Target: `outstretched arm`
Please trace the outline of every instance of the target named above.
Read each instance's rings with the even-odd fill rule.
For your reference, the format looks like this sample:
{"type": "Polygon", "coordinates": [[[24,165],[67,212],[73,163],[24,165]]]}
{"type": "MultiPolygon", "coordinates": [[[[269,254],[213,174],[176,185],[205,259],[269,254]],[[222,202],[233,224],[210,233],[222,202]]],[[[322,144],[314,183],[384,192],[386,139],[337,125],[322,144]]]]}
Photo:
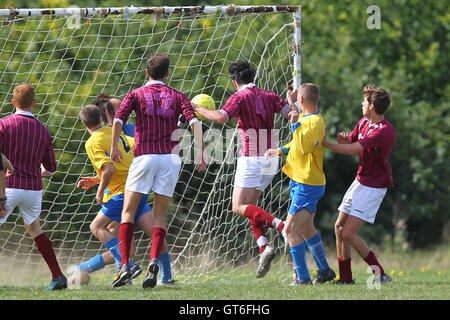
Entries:
{"type": "Polygon", "coordinates": [[[194,111],[198,113],[207,119],[213,121],[217,123],[222,124],[226,123],[228,121],[228,117],[227,114],[219,110],[212,110],[202,107],[191,102],[192,108],[193,106],[194,111]]]}
{"type": "Polygon", "coordinates": [[[338,142],[340,143],[331,143],[326,140],[326,135],[325,135],[322,143],[324,147],[341,154],[350,155],[358,154],[364,150],[363,146],[360,143],[356,142],[352,143],[347,140],[343,140],[343,137],[338,138],[338,142]]]}

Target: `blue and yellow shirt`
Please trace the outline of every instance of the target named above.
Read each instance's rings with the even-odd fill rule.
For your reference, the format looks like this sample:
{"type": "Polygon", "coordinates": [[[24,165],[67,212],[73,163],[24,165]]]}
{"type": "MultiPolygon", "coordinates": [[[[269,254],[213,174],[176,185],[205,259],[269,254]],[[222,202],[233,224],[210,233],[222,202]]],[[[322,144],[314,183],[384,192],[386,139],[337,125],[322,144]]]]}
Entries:
{"type": "Polygon", "coordinates": [[[85,148],[89,158],[98,176],[101,177],[102,167],[108,164],[112,163],[114,167],[114,173],[111,181],[104,193],[103,202],[108,202],[113,196],[125,193],[125,185],[128,174],[129,168],[134,157],[133,148],[135,143],[134,138],[127,136],[122,132],[119,138],[119,149],[122,153],[123,157],[122,161],[118,163],[113,163],[109,155],[111,149],[112,131],[112,127],[101,127],[94,132],[86,142],[85,148]]]}
{"type": "Polygon", "coordinates": [[[321,186],[326,184],[326,179],[323,170],[323,149],[322,142],[325,132],[325,124],[320,112],[312,114],[304,115],[300,114],[298,122],[291,126],[293,137],[291,141],[286,145],[280,148],[287,157],[286,162],[282,170],[287,176],[296,182],[309,185],[321,186]]]}

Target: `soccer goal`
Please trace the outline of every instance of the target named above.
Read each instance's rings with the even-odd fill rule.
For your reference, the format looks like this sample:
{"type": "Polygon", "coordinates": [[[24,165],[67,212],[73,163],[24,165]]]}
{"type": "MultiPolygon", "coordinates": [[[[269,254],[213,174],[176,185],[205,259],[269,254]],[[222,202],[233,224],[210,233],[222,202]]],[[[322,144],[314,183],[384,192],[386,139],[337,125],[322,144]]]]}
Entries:
{"type": "MultiPolygon", "coordinates": [[[[57,173],[50,179],[44,178],[43,208],[41,216],[42,228],[51,239],[63,271],[67,266],[77,264],[105,251],[103,246],[92,234],[88,226],[100,209],[95,200],[95,188],[85,191],[75,186],[80,177],[95,175],[83,145],[89,136],[78,118],[82,107],[91,102],[102,92],[122,99],[129,91],[146,84],[145,59],[155,52],[167,52],[172,62],[167,84],[183,92],[190,98],[203,92],[213,97],[219,109],[235,91],[228,74],[229,65],[238,60],[248,60],[257,71],[255,82],[259,87],[276,92],[284,98],[289,87],[297,88],[301,81],[301,32],[301,8],[297,6],[228,6],[179,7],[63,8],[53,9],[0,9],[0,117],[7,116],[14,111],[11,101],[13,88],[20,83],[30,83],[35,87],[37,104],[34,111],[37,117],[51,131],[58,164],[57,173]]],[[[236,161],[240,147],[235,120],[222,126],[204,120],[203,125],[211,163],[204,172],[196,173],[189,145],[189,133],[185,135],[181,144],[183,163],[179,180],[168,214],[167,237],[175,279],[189,281],[211,278],[226,279],[227,274],[243,274],[256,269],[259,252],[247,219],[236,216],[231,210],[231,198],[236,161]]],[[[0,282],[8,281],[27,275],[48,275],[48,271],[33,242],[26,234],[21,217],[16,210],[0,228],[0,282]]],[[[279,171],[260,199],[259,206],[280,218],[285,219],[289,203],[288,179],[279,171]]],[[[146,268],[152,241],[139,229],[135,232],[136,254],[134,260],[146,268]]],[[[281,236],[269,232],[268,237],[277,249],[278,257],[272,266],[274,274],[287,266],[289,259],[281,236]]],[[[290,140],[288,121],[277,114],[275,126],[280,144],[290,140]]]]}

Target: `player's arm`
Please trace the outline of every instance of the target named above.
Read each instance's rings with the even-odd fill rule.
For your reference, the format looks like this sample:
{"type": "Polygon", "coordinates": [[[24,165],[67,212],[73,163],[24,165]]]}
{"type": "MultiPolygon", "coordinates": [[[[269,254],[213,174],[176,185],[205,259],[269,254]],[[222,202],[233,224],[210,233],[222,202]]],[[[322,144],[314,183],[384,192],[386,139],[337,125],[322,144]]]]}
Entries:
{"type": "Polygon", "coordinates": [[[41,165],[41,175],[46,177],[50,177],[54,175],[56,173],[57,165],[54,151],[53,144],[50,134],[48,136],[47,146],[47,150],[44,155],[41,165]]]}
{"type": "Polygon", "coordinates": [[[3,170],[7,170],[6,171],[5,177],[11,176],[13,174],[14,170],[14,169],[11,163],[7,157],[2,153],[1,152],[3,170]]]}
{"type": "Polygon", "coordinates": [[[104,165],[101,170],[101,175],[99,187],[98,186],[96,197],[97,202],[99,205],[103,204],[103,198],[104,192],[107,187],[111,181],[114,173],[114,167],[112,163],[111,163],[104,165]]]}
{"type": "Polygon", "coordinates": [[[123,125],[128,119],[131,113],[135,108],[137,104],[136,95],[132,92],[127,94],[123,100],[118,111],[116,112],[112,128],[112,136],[110,157],[113,162],[120,162],[123,158],[122,154],[118,147],[119,139],[120,135],[122,131],[123,125]]]}
{"type": "Polygon", "coordinates": [[[110,157],[113,162],[120,162],[123,158],[123,156],[118,146],[119,140],[123,125],[122,126],[123,122],[119,120],[121,119],[114,119],[112,130],[112,134],[111,149],[110,157]]]}
{"type": "Polygon", "coordinates": [[[331,143],[326,140],[326,135],[324,135],[324,140],[323,138],[322,144],[324,147],[329,149],[335,152],[346,155],[351,155],[358,154],[364,150],[364,148],[359,142],[349,143],[351,142],[343,143],[331,143]]]}
{"type": "Polygon", "coordinates": [[[202,126],[200,121],[195,121],[190,124],[197,146],[201,146],[201,150],[198,153],[196,157],[195,163],[197,164],[197,171],[201,171],[205,169],[207,165],[206,152],[206,148],[203,137],[202,126]]]}
{"type": "Polygon", "coordinates": [[[207,119],[217,123],[222,124],[226,123],[228,121],[228,117],[227,113],[221,110],[211,110],[200,106],[193,103],[191,103],[194,110],[194,111],[198,113],[207,119]]]}

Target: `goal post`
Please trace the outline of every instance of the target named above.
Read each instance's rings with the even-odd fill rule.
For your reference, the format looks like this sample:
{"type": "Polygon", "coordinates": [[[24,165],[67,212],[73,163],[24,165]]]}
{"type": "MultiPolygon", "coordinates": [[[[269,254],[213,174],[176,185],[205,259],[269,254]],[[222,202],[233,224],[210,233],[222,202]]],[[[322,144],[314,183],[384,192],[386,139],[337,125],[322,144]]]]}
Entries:
{"type": "MultiPolygon", "coordinates": [[[[41,219],[42,228],[51,240],[64,271],[67,266],[79,263],[107,250],[92,234],[89,225],[100,209],[95,200],[95,187],[87,191],[76,188],[79,177],[96,175],[83,147],[89,135],[78,118],[82,107],[92,102],[98,94],[105,93],[122,99],[127,93],[145,84],[145,59],[154,52],[166,52],[172,60],[167,84],[183,92],[190,98],[202,92],[213,97],[219,109],[235,91],[228,74],[228,65],[239,60],[247,60],[257,70],[255,82],[260,88],[276,92],[284,98],[289,87],[298,88],[301,82],[301,6],[245,6],[225,5],[219,6],[146,7],[80,8],[74,6],[66,8],[23,9],[12,8],[0,9],[0,118],[15,112],[11,102],[13,87],[24,82],[32,84],[36,92],[35,116],[51,131],[58,167],[56,174],[51,179],[45,178],[41,219]]],[[[257,265],[258,251],[248,220],[231,212],[231,196],[240,140],[235,130],[236,120],[223,125],[202,120],[206,143],[210,156],[210,164],[204,172],[195,172],[190,133],[183,133],[180,145],[183,162],[178,183],[169,208],[167,223],[167,239],[175,277],[180,280],[197,280],[247,272],[257,265]]],[[[49,275],[45,265],[23,226],[17,208],[0,228],[0,267],[3,275],[12,274],[8,279],[0,278],[0,283],[28,276],[49,275]]],[[[260,198],[259,205],[279,218],[285,219],[289,203],[288,178],[279,171],[260,198]]],[[[145,268],[149,257],[151,240],[138,228],[135,234],[136,252],[134,260],[145,268]]],[[[274,243],[280,258],[275,261],[274,273],[282,271],[286,278],[290,276],[283,239],[269,230],[269,240],[274,243]]],[[[275,127],[280,145],[291,139],[287,120],[277,114],[275,127]]],[[[106,271],[115,269],[111,264],[106,271]]]]}

